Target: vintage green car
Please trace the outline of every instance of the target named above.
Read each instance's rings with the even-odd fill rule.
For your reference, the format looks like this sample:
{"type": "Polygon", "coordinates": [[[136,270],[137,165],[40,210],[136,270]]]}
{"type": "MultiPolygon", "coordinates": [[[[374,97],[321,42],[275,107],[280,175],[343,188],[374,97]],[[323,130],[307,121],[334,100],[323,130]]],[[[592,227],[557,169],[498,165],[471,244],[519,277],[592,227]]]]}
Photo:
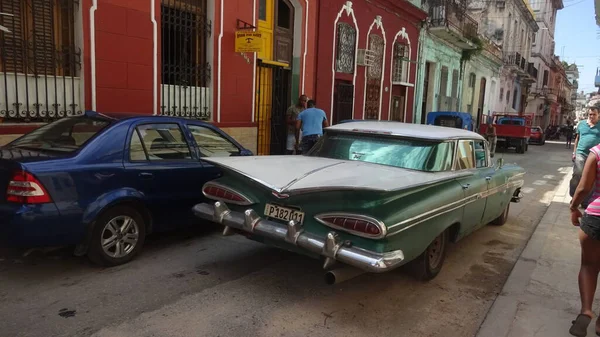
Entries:
{"type": "Polygon", "coordinates": [[[301,156],[270,156],[205,158],[211,163],[223,169],[223,176],[203,185],[204,196],[217,202],[197,204],[193,209],[195,215],[224,225],[224,235],[239,233],[259,242],[323,259],[327,283],[335,283],[364,272],[386,272],[408,263],[418,278],[425,280],[434,278],[440,271],[445,258],[448,242],[454,242],[488,223],[503,225],[507,220],[510,203],[520,201],[525,172],[520,166],[504,165],[501,158],[494,165],[490,158],[487,141],[477,133],[455,128],[394,122],[361,121],[339,124],[328,128],[309,154],[301,156]],[[344,266],[336,270],[337,261],[344,266]]]}

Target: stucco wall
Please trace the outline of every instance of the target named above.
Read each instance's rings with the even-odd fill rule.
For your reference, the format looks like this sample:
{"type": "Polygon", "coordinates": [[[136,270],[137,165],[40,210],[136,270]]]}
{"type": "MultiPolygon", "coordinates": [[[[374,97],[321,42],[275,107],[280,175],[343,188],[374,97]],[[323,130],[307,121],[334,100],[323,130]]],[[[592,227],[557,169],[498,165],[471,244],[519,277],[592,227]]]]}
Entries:
{"type": "Polygon", "coordinates": [[[480,102],[481,87],[482,83],[481,79],[485,77],[485,84],[484,103],[482,111],[482,115],[488,115],[493,113],[493,108],[498,98],[498,88],[500,63],[495,63],[488,60],[483,55],[477,55],[466,63],[463,78],[463,88],[462,111],[468,112],[467,107],[471,102],[471,93],[469,87],[469,76],[473,73],[476,77],[473,92],[472,109],[471,113],[474,118],[475,123],[477,120],[477,115],[480,102]]]}
{"type": "Polygon", "coordinates": [[[234,127],[232,128],[222,128],[223,131],[227,133],[231,136],[242,145],[256,154],[257,148],[257,127],[234,127]]]}
{"type": "MultiPolygon", "coordinates": [[[[420,121],[423,104],[427,104],[427,102],[423,102],[423,94],[426,62],[433,63],[430,70],[434,75],[434,82],[429,81],[429,86],[433,86],[433,96],[428,96],[428,100],[431,104],[431,108],[426,112],[434,111],[438,111],[438,98],[440,94],[441,82],[441,70],[444,65],[448,68],[448,74],[447,93],[441,93],[450,96],[452,88],[452,80],[453,70],[457,70],[460,76],[460,62],[461,54],[459,50],[449,46],[440,40],[432,36],[428,33],[425,33],[422,40],[423,45],[419,59],[415,101],[415,121],[420,121]]],[[[457,94],[459,98],[458,103],[461,106],[463,79],[458,79],[458,90],[457,94]]]]}

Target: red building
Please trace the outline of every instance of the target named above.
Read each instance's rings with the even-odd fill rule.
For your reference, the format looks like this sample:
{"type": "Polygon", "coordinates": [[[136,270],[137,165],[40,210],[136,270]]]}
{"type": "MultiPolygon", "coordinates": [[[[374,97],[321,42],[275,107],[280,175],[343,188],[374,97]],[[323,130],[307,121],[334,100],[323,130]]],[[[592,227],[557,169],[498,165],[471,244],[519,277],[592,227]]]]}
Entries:
{"type": "Polygon", "coordinates": [[[357,1],[327,0],[251,0],[244,1],[198,0],[1,0],[0,11],[14,16],[0,16],[0,24],[11,31],[0,34],[0,145],[50,120],[91,110],[107,113],[130,113],[168,115],[205,119],[216,124],[258,154],[279,154],[285,147],[285,110],[302,93],[317,99],[319,105],[337,121],[343,118],[379,118],[411,121],[415,66],[409,60],[416,61],[419,24],[426,14],[404,0],[398,4],[389,0],[357,1]],[[261,32],[261,47],[258,52],[240,53],[235,51],[236,32],[261,32]]]}
{"type": "Polygon", "coordinates": [[[331,0],[320,2],[319,11],[318,59],[316,97],[318,105],[330,115],[333,123],[347,119],[371,119],[392,120],[413,122],[413,111],[414,89],[420,27],[427,14],[407,1],[392,1],[386,0],[366,1],[362,0],[354,1],[331,0]]]}

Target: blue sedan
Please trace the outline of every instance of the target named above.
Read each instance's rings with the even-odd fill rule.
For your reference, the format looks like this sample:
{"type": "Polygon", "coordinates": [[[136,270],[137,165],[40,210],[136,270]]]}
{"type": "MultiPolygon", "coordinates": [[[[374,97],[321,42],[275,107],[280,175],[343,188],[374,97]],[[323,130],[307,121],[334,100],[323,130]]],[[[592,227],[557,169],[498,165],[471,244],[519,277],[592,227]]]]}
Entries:
{"type": "Polygon", "coordinates": [[[123,264],[134,258],[142,249],[146,235],[152,232],[165,231],[197,221],[190,209],[205,198],[202,192],[204,183],[220,176],[220,170],[200,159],[211,156],[245,156],[253,154],[215,126],[196,120],[156,116],[114,118],[93,112],[87,112],[81,116],[64,118],[39,128],[0,148],[0,241],[11,246],[34,247],[74,245],[76,255],[87,255],[93,262],[107,266],[123,264]]]}

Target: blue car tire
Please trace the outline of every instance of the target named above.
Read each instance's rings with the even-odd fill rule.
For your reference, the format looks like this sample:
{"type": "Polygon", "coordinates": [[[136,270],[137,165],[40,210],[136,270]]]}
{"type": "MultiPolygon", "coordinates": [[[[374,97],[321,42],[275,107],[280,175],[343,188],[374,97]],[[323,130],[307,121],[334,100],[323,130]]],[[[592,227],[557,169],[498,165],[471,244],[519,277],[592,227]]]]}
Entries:
{"type": "Polygon", "coordinates": [[[94,223],[92,235],[88,253],[88,258],[93,262],[99,265],[108,267],[120,265],[131,261],[142,249],[145,240],[146,230],[146,225],[143,218],[137,210],[128,206],[114,206],[101,214],[94,223]]]}

